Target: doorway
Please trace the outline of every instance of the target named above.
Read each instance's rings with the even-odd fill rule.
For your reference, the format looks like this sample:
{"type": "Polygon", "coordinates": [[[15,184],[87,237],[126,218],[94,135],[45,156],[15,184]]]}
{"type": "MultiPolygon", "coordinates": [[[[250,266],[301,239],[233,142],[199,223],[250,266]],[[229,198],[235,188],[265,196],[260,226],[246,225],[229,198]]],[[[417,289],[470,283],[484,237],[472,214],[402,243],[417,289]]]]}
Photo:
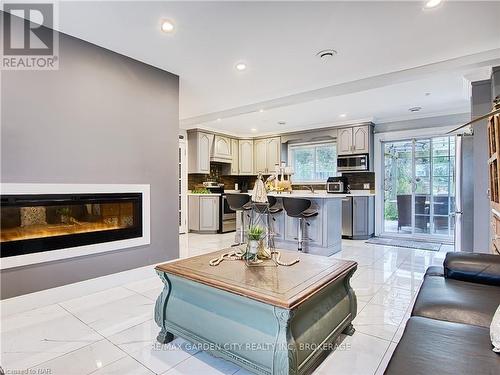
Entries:
{"type": "Polygon", "coordinates": [[[441,136],[439,137],[417,138],[403,140],[383,142],[382,146],[384,173],[384,206],[382,211],[383,217],[383,235],[409,237],[428,240],[452,241],[454,231],[455,191],[455,136],[441,136]]]}

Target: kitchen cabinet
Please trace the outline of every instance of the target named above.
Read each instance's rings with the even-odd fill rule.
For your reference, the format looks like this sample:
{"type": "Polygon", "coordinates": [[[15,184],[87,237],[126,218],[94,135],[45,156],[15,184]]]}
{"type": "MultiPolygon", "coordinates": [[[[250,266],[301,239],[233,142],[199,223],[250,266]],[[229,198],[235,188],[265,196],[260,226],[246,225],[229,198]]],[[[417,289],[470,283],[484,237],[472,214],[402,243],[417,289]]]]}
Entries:
{"type": "Polygon", "coordinates": [[[351,154],[352,152],[352,144],[353,138],[352,133],[353,135],[353,129],[351,128],[347,128],[343,129],[339,129],[338,134],[337,151],[339,156],[340,155],[351,154]]]}
{"type": "Polygon", "coordinates": [[[254,167],[255,173],[263,173],[267,174],[271,173],[275,171],[275,165],[280,163],[281,149],[281,141],[280,137],[271,137],[273,138],[257,139],[254,142],[254,167]]]}
{"type": "Polygon", "coordinates": [[[369,125],[365,125],[361,126],[357,126],[352,128],[353,134],[353,153],[357,154],[364,153],[369,153],[369,146],[370,130],[371,130],[369,125]]]}
{"type": "Polygon", "coordinates": [[[268,138],[266,144],[266,154],[267,172],[270,173],[275,171],[276,164],[280,165],[281,161],[281,137],[274,137],[272,138],[268,138]]]}
{"type": "Polygon", "coordinates": [[[361,125],[352,127],[339,129],[338,134],[337,147],[338,155],[363,154],[367,154],[371,152],[371,148],[370,145],[372,141],[372,130],[371,125],[361,125]]]}
{"type": "Polygon", "coordinates": [[[197,131],[188,132],[188,173],[210,174],[210,161],[212,145],[214,139],[214,135],[209,133],[197,131]]]}
{"type": "Polygon", "coordinates": [[[342,198],[342,235],[347,238],[360,240],[363,239],[368,239],[374,235],[374,196],[353,196],[351,197],[342,198]]]}
{"type": "Polygon", "coordinates": [[[254,174],[254,143],[253,139],[239,139],[239,175],[250,175],[254,174]]]}
{"type": "Polygon", "coordinates": [[[188,204],[189,220],[189,230],[198,232],[216,232],[219,228],[219,196],[208,196],[201,194],[197,195],[190,195],[188,204]]]}
{"type": "Polygon", "coordinates": [[[231,147],[232,157],[231,161],[230,174],[233,175],[239,175],[239,143],[237,139],[231,139],[231,147]]]}
{"type": "Polygon", "coordinates": [[[254,142],[254,169],[255,173],[265,173],[267,169],[266,153],[267,141],[266,139],[256,139],[254,142]]]}
{"type": "Polygon", "coordinates": [[[211,158],[212,161],[225,162],[229,162],[232,160],[232,156],[231,139],[225,136],[215,135],[214,138],[212,153],[211,158]]]}

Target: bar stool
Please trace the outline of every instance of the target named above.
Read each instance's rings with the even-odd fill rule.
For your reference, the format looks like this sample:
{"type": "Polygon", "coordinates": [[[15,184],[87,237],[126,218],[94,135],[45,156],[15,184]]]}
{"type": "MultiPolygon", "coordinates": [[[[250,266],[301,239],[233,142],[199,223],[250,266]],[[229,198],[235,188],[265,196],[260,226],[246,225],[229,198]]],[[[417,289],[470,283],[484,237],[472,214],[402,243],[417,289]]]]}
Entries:
{"type": "Polygon", "coordinates": [[[267,197],[269,206],[268,211],[268,230],[270,235],[269,238],[269,242],[268,247],[273,247],[274,249],[274,237],[276,234],[274,227],[273,222],[276,222],[276,218],[273,216],[276,214],[283,211],[283,209],[282,205],[278,203],[276,197],[269,195],[267,197]]]}
{"type": "Polygon", "coordinates": [[[318,209],[315,207],[313,207],[312,201],[308,199],[298,198],[293,198],[283,197],[283,206],[285,211],[287,215],[291,217],[298,218],[298,233],[297,237],[298,245],[298,251],[302,251],[303,238],[304,222],[309,226],[310,225],[307,221],[307,218],[313,217],[318,215],[318,209]]]}
{"type": "Polygon", "coordinates": [[[239,240],[239,242],[231,246],[238,246],[245,243],[244,232],[245,234],[244,223],[245,223],[244,216],[245,211],[251,210],[250,200],[250,196],[247,194],[226,194],[226,199],[230,209],[236,211],[237,215],[240,215],[241,222],[239,240]]]}

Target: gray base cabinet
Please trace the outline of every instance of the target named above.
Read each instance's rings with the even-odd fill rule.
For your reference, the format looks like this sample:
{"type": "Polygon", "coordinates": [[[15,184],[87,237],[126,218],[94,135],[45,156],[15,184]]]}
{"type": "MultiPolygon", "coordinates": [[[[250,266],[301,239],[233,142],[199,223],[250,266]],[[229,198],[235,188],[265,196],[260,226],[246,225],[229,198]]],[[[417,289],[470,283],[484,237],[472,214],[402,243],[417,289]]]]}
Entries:
{"type": "Polygon", "coordinates": [[[342,198],[342,237],[357,240],[368,239],[374,235],[374,219],[375,213],[374,200],[374,196],[354,196],[350,197],[342,198]]]}
{"type": "Polygon", "coordinates": [[[199,195],[190,195],[188,201],[188,210],[189,214],[188,221],[189,231],[202,232],[217,232],[219,228],[219,196],[205,196],[201,194],[199,195]]]}

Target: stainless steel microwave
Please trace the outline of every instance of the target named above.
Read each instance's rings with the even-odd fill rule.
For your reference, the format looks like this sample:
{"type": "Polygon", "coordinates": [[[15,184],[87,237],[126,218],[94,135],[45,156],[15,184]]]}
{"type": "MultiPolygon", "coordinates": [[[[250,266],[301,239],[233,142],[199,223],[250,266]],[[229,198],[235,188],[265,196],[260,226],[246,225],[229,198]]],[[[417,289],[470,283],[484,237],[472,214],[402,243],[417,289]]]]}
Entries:
{"type": "Polygon", "coordinates": [[[368,154],[361,154],[359,155],[353,155],[337,156],[337,171],[341,172],[356,171],[369,171],[369,159],[368,154]]]}

